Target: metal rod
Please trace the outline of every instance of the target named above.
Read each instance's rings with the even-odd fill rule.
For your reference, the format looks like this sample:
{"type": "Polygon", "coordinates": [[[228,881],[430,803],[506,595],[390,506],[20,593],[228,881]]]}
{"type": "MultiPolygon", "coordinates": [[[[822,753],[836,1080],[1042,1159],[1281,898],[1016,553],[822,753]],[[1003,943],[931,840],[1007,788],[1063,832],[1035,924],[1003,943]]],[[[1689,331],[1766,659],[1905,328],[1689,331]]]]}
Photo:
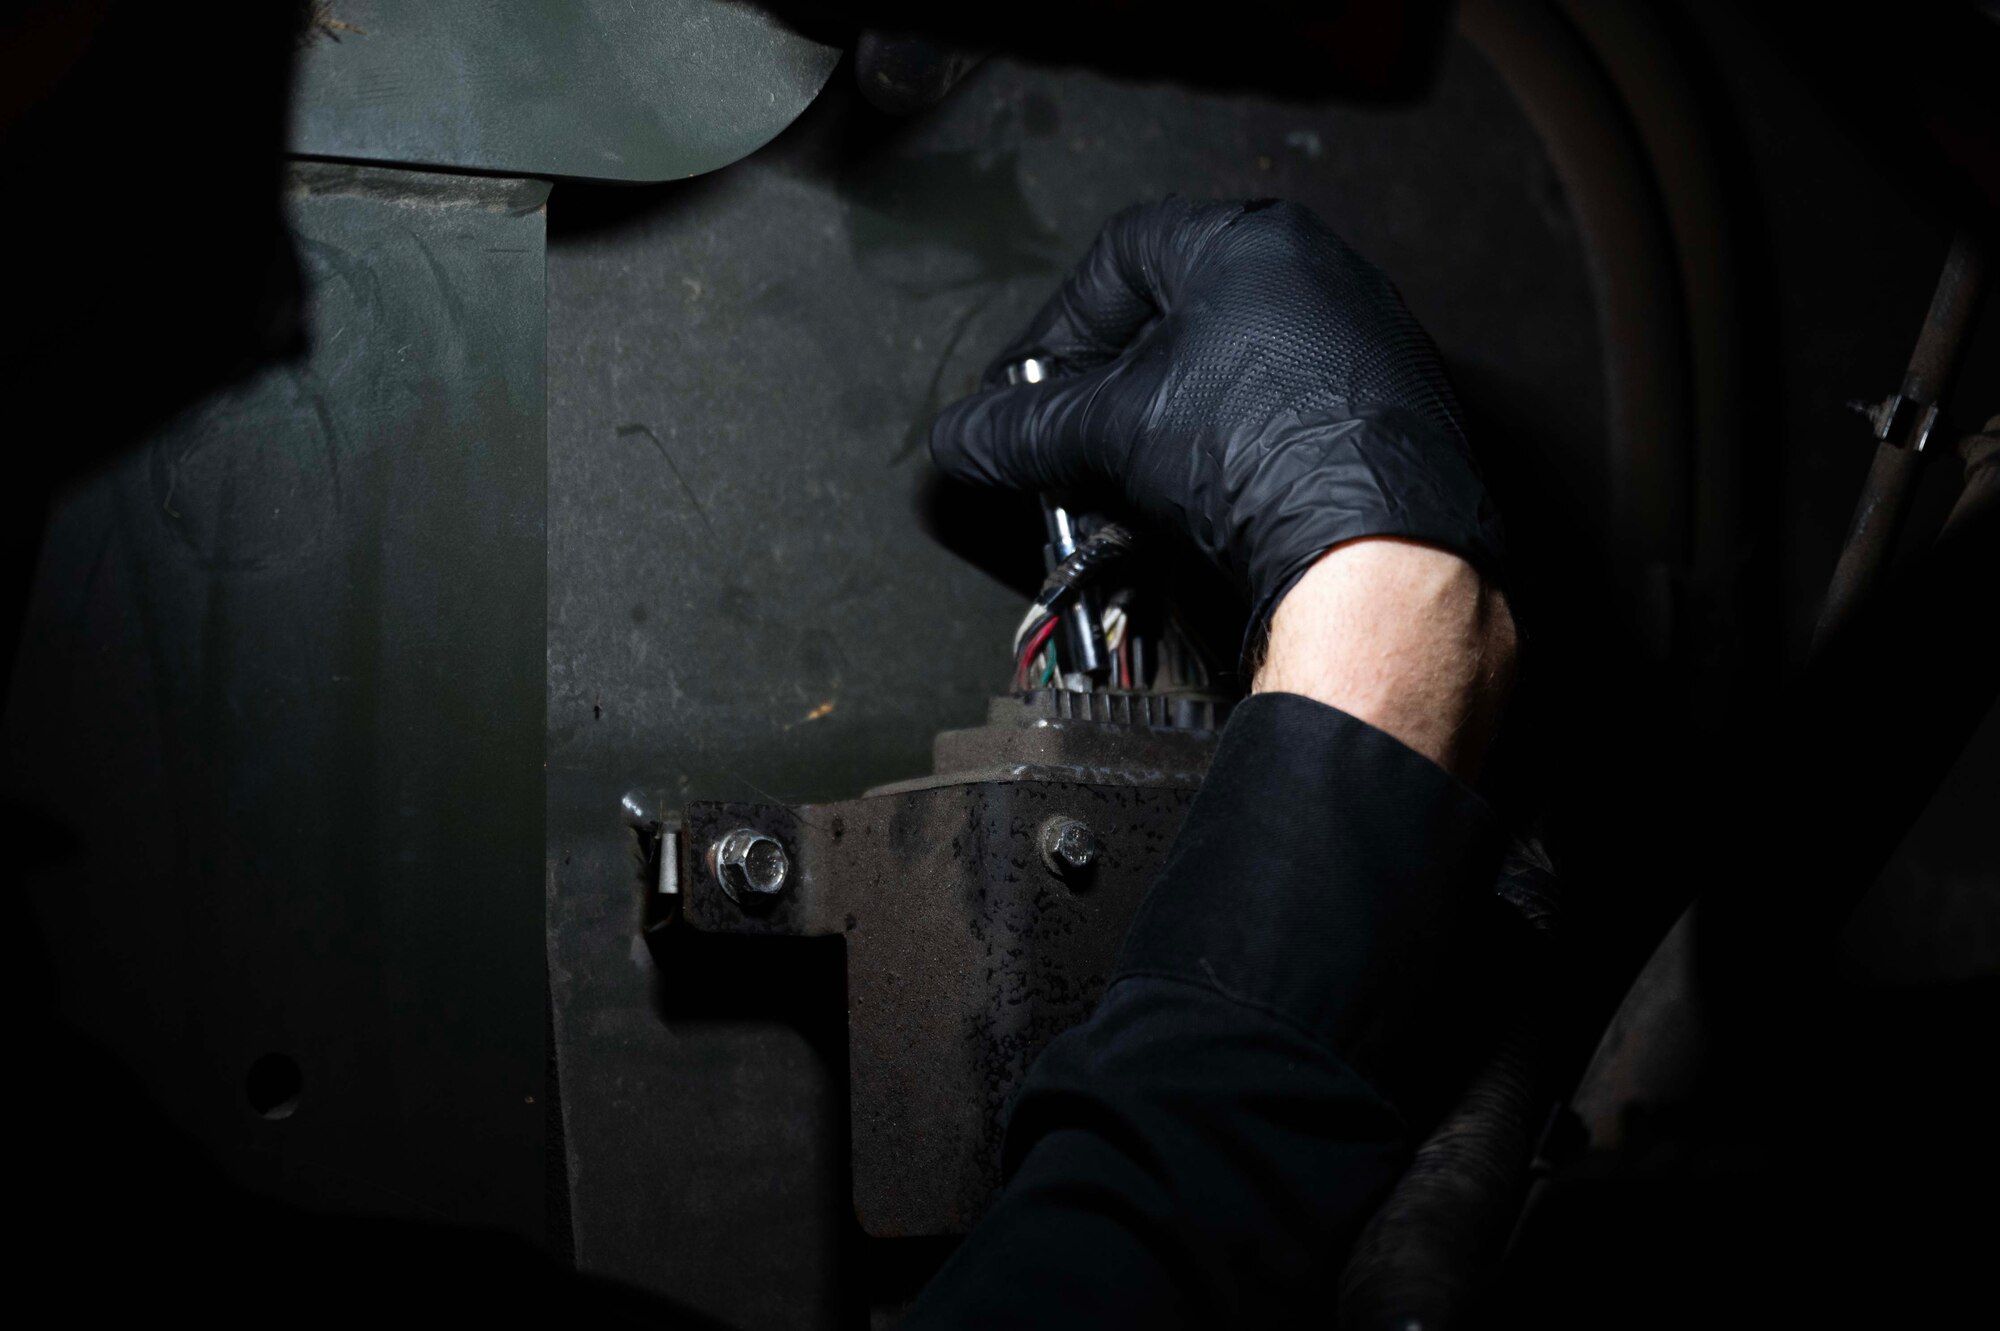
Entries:
{"type": "MultiPolygon", "coordinates": [[[[1107,655],[1095,593],[1081,589],[1062,616],[1057,635],[1056,652],[1062,675],[1083,675],[1093,682],[1106,671],[1107,655]]],[[[1045,565],[1051,571],[1076,551],[1077,541],[1073,519],[1066,509],[1044,493],[1041,500],[1047,537],[1045,565]]],[[[1049,364],[1040,358],[1030,357],[1006,367],[1005,376],[1010,384],[1036,384],[1049,377],[1049,364]]]]}
{"type": "Polygon", "coordinates": [[[1869,411],[1878,444],[1815,630],[1814,651],[1853,621],[1856,613],[1878,589],[1889,566],[1921,478],[1928,443],[1974,325],[1986,273],[1985,256],[1969,231],[1961,231],[1954,239],[1899,392],[1869,411]]]}
{"type": "Polygon", "coordinates": [[[1961,491],[1940,534],[1940,540],[1948,539],[1975,523],[1984,511],[2000,502],[2000,415],[1987,420],[1982,433],[1967,436],[1959,441],[1958,450],[1965,464],[1965,474],[1961,491]]]}
{"type": "MultiPolygon", "coordinates": [[[[1106,669],[1106,650],[1094,591],[1080,589],[1064,612],[1059,633],[1058,657],[1066,673],[1095,677],[1106,669]]],[[[1045,553],[1046,566],[1052,570],[1076,551],[1077,541],[1071,514],[1044,494],[1042,504],[1048,537],[1045,553]]]]}

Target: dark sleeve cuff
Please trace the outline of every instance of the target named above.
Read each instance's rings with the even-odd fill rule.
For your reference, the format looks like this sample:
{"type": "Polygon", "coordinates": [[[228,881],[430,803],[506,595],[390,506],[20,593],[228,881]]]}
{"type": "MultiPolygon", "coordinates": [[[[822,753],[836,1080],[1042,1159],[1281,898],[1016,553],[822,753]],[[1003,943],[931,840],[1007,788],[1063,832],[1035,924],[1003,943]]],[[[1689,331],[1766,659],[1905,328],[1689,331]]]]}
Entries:
{"type": "Polygon", "coordinates": [[[1481,1002],[1521,925],[1492,891],[1506,838],[1486,802],[1441,768],[1385,733],[1338,710],[1296,695],[1263,693],[1238,706],[1165,869],[1134,919],[1114,979],[1148,975],[1196,984],[1281,1019],[1333,1051],[1414,1124],[1429,1124],[1459,1089],[1487,1035],[1480,1013],[1498,1005],[1481,1002]]]}

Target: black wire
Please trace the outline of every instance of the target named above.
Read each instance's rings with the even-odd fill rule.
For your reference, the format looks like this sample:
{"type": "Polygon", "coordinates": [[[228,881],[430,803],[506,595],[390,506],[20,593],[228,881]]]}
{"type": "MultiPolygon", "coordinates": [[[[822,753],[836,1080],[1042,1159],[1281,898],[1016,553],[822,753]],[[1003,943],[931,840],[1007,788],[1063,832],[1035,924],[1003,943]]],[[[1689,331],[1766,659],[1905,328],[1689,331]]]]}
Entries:
{"type": "Polygon", "coordinates": [[[1075,551],[1050,572],[1036,598],[1038,604],[1049,607],[1103,576],[1105,571],[1131,556],[1137,543],[1133,533],[1122,525],[1111,523],[1103,526],[1083,541],[1075,551]]]}
{"type": "Polygon", "coordinates": [[[1012,646],[1017,653],[1024,644],[1028,643],[1041,629],[1057,616],[1056,611],[1050,610],[1041,614],[1026,624],[1016,636],[1012,646]]]}

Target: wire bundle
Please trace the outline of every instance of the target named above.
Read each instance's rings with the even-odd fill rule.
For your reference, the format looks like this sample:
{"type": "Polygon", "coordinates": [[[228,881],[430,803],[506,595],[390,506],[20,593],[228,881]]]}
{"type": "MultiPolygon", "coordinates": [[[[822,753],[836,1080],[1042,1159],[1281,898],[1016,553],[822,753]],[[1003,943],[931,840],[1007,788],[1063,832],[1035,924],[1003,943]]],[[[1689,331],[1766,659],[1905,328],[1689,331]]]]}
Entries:
{"type": "MultiPolygon", "coordinates": [[[[1101,621],[1108,658],[1105,683],[1114,688],[1133,689],[1155,687],[1178,688],[1208,684],[1210,676],[1206,661],[1176,614],[1166,613],[1128,586],[1111,595],[1101,621]],[[1144,631],[1150,623],[1158,632],[1144,631]]],[[[1100,527],[1050,573],[1013,634],[1014,688],[1045,687],[1063,678],[1057,632],[1069,603],[1131,555],[1136,544],[1132,532],[1116,523],[1100,527]]]]}
{"type": "Polygon", "coordinates": [[[1040,678],[1044,683],[1052,677],[1054,669],[1054,650],[1051,642],[1058,622],[1058,615],[1038,604],[1033,604],[1015,636],[1017,662],[1016,671],[1016,687],[1027,687],[1031,676],[1031,666],[1038,654],[1045,658],[1045,665],[1040,678]],[[1024,635],[1026,644],[1023,648],[1024,635]]]}

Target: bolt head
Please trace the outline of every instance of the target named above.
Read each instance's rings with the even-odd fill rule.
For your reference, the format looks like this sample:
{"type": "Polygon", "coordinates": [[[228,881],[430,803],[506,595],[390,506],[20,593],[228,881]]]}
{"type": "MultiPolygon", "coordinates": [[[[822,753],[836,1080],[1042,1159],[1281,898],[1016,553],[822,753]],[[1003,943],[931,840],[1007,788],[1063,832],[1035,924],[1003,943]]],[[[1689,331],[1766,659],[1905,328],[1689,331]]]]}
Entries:
{"type": "Polygon", "coordinates": [[[789,872],[789,860],[782,844],[770,835],[746,828],[731,830],[717,841],[711,851],[711,862],[714,874],[726,896],[741,905],[770,900],[785,889],[789,872]]]}
{"type": "Polygon", "coordinates": [[[1088,825],[1077,819],[1058,816],[1044,824],[1040,837],[1040,847],[1044,860],[1052,871],[1066,878],[1079,876],[1094,866],[1100,854],[1100,844],[1088,825]]]}

